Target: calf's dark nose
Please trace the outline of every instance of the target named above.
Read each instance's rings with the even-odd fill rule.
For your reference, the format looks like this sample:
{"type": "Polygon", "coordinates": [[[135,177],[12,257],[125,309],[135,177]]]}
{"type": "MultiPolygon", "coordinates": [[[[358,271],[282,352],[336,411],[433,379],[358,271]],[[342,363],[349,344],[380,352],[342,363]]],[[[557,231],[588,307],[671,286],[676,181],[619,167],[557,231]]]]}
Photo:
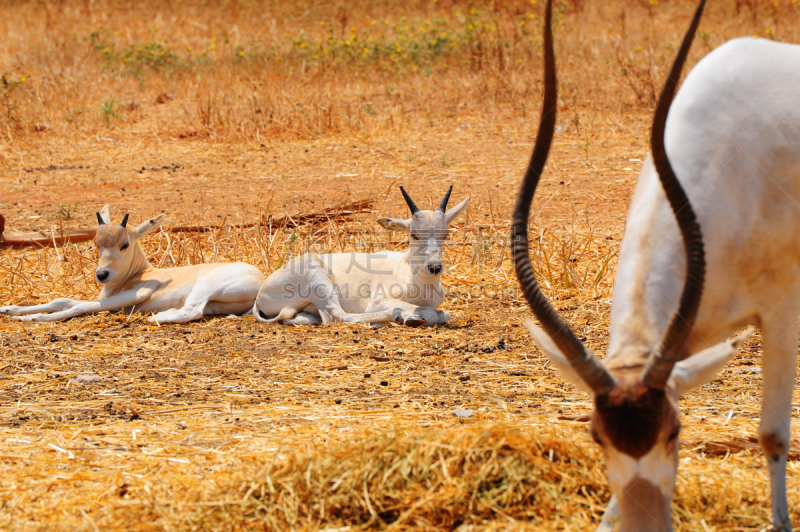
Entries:
{"type": "Polygon", "coordinates": [[[98,270],[96,273],[96,279],[100,282],[104,282],[109,276],[109,271],[107,270],[98,270]]]}
{"type": "Polygon", "coordinates": [[[428,265],[428,271],[433,275],[438,275],[442,270],[442,264],[440,263],[433,263],[428,265]]]}

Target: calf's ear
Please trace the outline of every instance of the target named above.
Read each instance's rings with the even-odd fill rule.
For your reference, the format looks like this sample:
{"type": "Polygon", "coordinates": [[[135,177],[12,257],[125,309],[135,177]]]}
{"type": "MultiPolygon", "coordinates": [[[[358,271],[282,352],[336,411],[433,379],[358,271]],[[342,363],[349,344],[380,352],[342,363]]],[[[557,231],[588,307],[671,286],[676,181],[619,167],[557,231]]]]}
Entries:
{"type": "Polygon", "coordinates": [[[104,224],[110,224],[111,222],[110,211],[110,207],[109,205],[105,205],[99,212],[99,217],[103,220],[104,224]]]}
{"type": "Polygon", "coordinates": [[[156,230],[165,219],[165,215],[162,214],[148,220],[147,220],[136,227],[135,232],[139,238],[156,230]]]}
{"type": "Polygon", "coordinates": [[[384,228],[388,230],[397,231],[408,233],[410,232],[411,221],[409,218],[408,220],[389,218],[380,218],[375,221],[384,228]]]}
{"type": "Polygon", "coordinates": [[[445,215],[445,219],[446,225],[450,225],[455,218],[467,207],[469,202],[469,198],[467,198],[455,206],[451,209],[447,211],[445,215]]]}

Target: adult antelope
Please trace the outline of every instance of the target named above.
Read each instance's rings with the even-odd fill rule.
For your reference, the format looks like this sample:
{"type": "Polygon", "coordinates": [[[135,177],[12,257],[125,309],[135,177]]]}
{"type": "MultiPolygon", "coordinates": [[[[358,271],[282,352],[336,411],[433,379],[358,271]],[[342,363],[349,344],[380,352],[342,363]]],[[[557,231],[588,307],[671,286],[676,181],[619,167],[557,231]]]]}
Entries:
{"type": "Polygon", "coordinates": [[[0,314],[12,315],[22,321],[57,321],[85,314],[120,309],[125,311],[156,312],[148,321],[163,323],[172,322],[185,322],[198,319],[205,315],[249,313],[264,277],[256,267],[242,263],[223,264],[217,263],[162,269],[155,268],[148,261],[139,243],[140,238],[157,229],[166,216],[160,215],[148,220],[133,229],[127,227],[128,213],[119,224],[110,224],[110,209],[107,204],[97,215],[98,224],[95,243],[99,251],[99,261],[95,277],[102,286],[98,301],[86,301],[61,298],[46,304],[25,307],[13,306],[0,307],[0,314]]]}
{"type": "Polygon", "coordinates": [[[376,223],[387,229],[410,234],[409,249],[405,252],[315,254],[310,253],[291,261],[268,277],[261,288],[253,308],[256,319],[262,322],[280,322],[286,324],[312,324],[336,322],[363,323],[375,324],[392,322],[410,325],[430,325],[443,324],[449,321],[449,313],[437,309],[444,299],[444,288],[441,282],[443,248],[449,225],[468,205],[468,198],[448,211],[447,206],[452,190],[452,184],[436,211],[421,211],[401,185],[400,189],[412,215],[410,219],[379,218],[376,223]]]}
{"type": "Polygon", "coordinates": [[[710,380],[749,335],[750,330],[731,340],[723,340],[746,324],[758,325],[763,334],[763,397],[759,438],[769,466],[774,530],[791,531],[786,492],[785,473],[790,434],[791,397],[795,374],[800,293],[800,147],[800,47],[756,39],[737,39],[717,48],[690,72],[670,108],[670,104],[704,5],[700,2],[659,100],[653,123],[651,154],[644,163],[630,209],[620,253],[611,317],[608,356],[601,362],[580,341],[541,293],[529,259],[527,222],[533,196],[550,147],[556,115],[556,78],[548,2],[545,30],[545,95],[538,136],[517,200],[512,231],[513,251],[517,275],[525,297],[542,328],[527,324],[531,335],[564,377],[590,393],[595,404],[590,431],[603,448],[613,495],[600,529],[607,530],[619,519],[622,531],[672,531],[670,506],[676,475],[680,421],[677,402],[681,394],[710,380]]]}

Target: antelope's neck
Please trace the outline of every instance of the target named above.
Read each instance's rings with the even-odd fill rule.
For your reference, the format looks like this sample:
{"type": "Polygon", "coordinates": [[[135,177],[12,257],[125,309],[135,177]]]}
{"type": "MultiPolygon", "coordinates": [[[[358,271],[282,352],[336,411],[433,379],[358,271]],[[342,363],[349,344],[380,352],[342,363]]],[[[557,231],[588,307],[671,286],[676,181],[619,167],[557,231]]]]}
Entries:
{"type": "Polygon", "coordinates": [[[155,268],[147,259],[139,243],[136,241],[133,257],[127,270],[118,277],[118,281],[104,285],[99,296],[101,300],[131,288],[138,280],[142,272],[155,268]]]}
{"type": "Polygon", "coordinates": [[[659,487],[637,476],[625,489],[619,501],[622,519],[621,532],[639,532],[648,531],[669,532],[673,531],[670,509],[671,498],[664,496],[659,487]]]}
{"type": "Polygon", "coordinates": [[[405,277],[404,281],[406,285],[413,285],[415,289],[407,292],[407,296],[410,296],[408,302],[421,306],[430,306],[435,308],[439,306],[445,298],[444,286],[441,282],[441,274],[434,276],[422,274],[423,266],[415,265],[411,264],[412,252],[410,249],[403,255],[399,270],[400,269],[405,277]],[[416,293],[416,297],[411,295],[416,293]]]}
{"type": "Polygon", "coordinates": [[[686,262],[684,246],[673,214],[667,201],[652,162],[652,158],[648,154],[641,171],[627,219],[624,237],[621,245],[617,273],[614,285],[607,364],[613,360],[616,365],[633,365],[644,359],[661,338],[678,304],[686,275],[686,262]]]}

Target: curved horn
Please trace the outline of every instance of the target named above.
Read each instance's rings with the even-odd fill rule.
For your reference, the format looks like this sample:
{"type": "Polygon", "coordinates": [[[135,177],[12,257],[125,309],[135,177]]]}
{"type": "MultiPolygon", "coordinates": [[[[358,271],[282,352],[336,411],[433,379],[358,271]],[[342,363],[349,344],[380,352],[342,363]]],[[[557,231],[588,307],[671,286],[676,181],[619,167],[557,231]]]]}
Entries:
{"type": "Polygon", "coordinates": [[[512,249],[517,277],[525,298],[543,328],[587,385],[598,395],[611,391],[616,385],[615,379],[593,354],[576,336],[563,319],[549,303],[540,289],[530,260],[528,236],[528,219],[534,194],[547,159],[555,128],[557,97],[557,83],[551,24],[552,0],[548,0],[545,17],[544,42],[544,96],[539,128],[534,149],[517,197],[511,233],[512,249]]]}
{"type": "Polygon", "coordinates": [[[405,190],[403,186],[399,186],[400,189],[410,210],[412,215],[416,214],[419,210],[419,209],[405,190]]]}
{"type": "Polygon", "coordinates": [[[120,225],[124,228],[125,227],[126,227],[128,221],[129,213],[126,213],[120,225]]]}
{"type": "Polygon", "coordinates": [[[437,210],[441,212],[446,212],[447,205],[449,201],[450,197],[453,187],[451,184],[448,190],[440,204],[440,205],[437,210]]]}
{"type": "Polygon", "coordinates": [[[705,272],[705,257],[701,230],[694,211],[684,190],[677,179],[667,156],[664,143],[664,137],[667,115],[690,47],[705,5],[705,0],[701,0],[675,59],[673,66],[660,97],[654,116],[651,139],[653,160],[665,192],[680,228],[687,259],[687,276],[678,308],[673,315],[660,343],[650,354],[640,377],[641,382],[649,387],[663,390],[675,363],[684,358],[686,342],[694,324],[702,295],[705,272]]]}
{"type": "Polygon", "coordinates": [[[99,212],[96,212],[97,219],[98,223],[98,225],[103,225],[106,223],[102,218],[99,212]]]}

